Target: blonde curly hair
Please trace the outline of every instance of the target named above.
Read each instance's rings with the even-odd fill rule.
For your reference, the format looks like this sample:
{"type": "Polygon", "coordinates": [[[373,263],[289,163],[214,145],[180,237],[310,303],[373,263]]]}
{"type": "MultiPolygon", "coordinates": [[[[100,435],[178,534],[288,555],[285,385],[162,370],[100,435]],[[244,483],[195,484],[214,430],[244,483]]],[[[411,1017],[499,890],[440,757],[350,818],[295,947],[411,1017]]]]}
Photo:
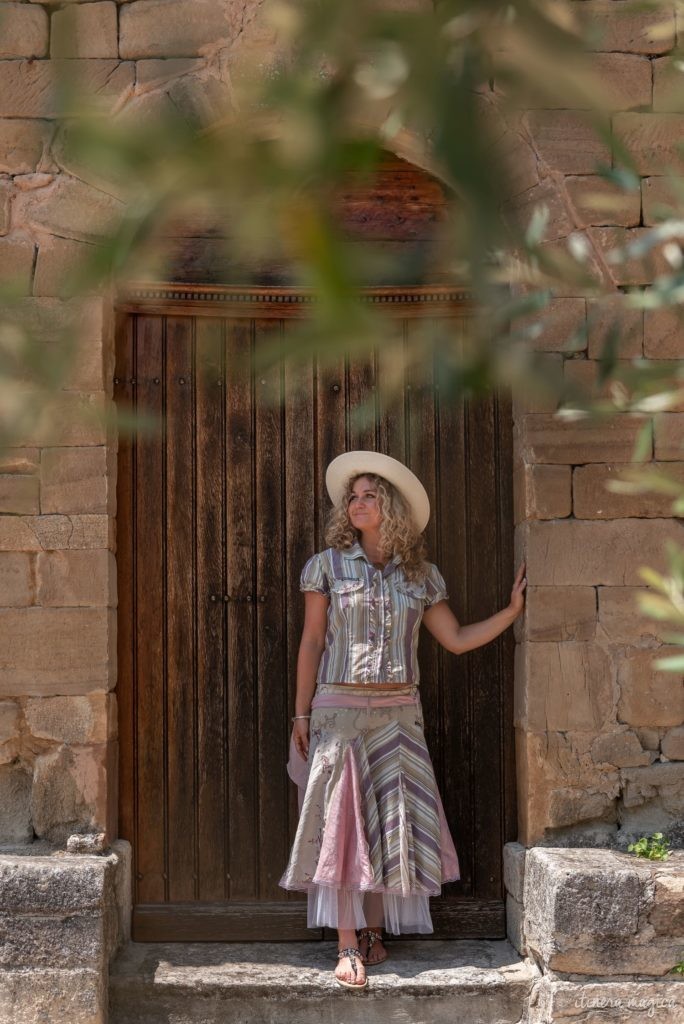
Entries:
{"type": "Polygon", "coordinates": [[[365,476],[376,485],[378,498],[378,507],[382,517],[380,528],[380,545],[384,557],[390,559],[397,554],[401,556],[403,569],[409,580],[420,582],[424,580],[427,569],[426,561],[427,551],[425,539],[417,530],[408,505],[401,492],[383,476],[372,473],[356,473],[348,478],[340,499],[328,513],[325,526],[325,541],[328,546],[348,550],[362,535],[351,523],[348,512],[348,504],[355,481],[365,476]]]}

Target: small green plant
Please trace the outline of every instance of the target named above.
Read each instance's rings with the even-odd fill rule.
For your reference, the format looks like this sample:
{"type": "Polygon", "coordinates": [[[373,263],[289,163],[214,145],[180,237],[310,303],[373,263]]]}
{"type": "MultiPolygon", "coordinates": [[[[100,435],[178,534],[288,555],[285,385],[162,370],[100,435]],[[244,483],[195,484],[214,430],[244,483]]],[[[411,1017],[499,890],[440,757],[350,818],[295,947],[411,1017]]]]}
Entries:
{"type": "Polygon", "coordinates": [[[668,849],[669,844],[669,840],[665,838],[662,832],[656,832],[649,836],[643,836],[634,843],[628,844],[628,851],[633,853],[637,856],[646,858],[652,860],[664,860],[671,855],[668,849]]]}
{"type": "Polygon", "coordinates": [[[669,973],[681,974],[684,975],[684,960],[682,960],[672,968],[669,973]]]}

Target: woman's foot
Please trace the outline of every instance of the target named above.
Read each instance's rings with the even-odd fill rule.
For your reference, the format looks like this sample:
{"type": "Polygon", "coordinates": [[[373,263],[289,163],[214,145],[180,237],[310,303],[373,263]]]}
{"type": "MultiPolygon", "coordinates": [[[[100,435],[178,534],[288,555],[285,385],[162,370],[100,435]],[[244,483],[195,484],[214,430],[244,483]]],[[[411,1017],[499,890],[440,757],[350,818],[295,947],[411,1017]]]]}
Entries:
{"type": "Polygon", "coordinates": [[[362,958],[357,954],[361,952],[355,947],[346,947],[338,951],[338,962],[334,970],[334,974],[338,981],[348,986],[357,987],[364,987],[366,984],[366,976],[362,958]]]}
{"type": "Polygon", "coordinates": [[[358,946],[362,956],[364,964],[371,966],[382,962],[387,959],[387,951],[383,944],[382,937],[383,928],[378,928],[365,928],[359,931],[358,936],[358,946]]]}

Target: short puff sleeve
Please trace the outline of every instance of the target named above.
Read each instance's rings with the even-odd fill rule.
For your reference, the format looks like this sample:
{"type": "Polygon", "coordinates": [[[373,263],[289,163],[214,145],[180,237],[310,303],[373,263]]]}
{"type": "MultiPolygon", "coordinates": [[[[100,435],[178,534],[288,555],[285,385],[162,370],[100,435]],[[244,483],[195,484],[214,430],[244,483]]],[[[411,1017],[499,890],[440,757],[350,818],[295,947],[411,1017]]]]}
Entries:
{"type": "Polygon", "coordinates": [[[329,595],[330,591],[328,580],[323,567],[321,556],[317,553],[312,556],[305,564],[300,575],[300,591],[314,591],[325,595],[329,595]]]}
{"type": "Polygon", "coordinates": [[[425,602],[427,608],[440,601],[448,599],[448,594],[445,581],[438,569],[433,563],[429,563],[428,569],[425,580],[426,588],[426,597],[425,602]]]}

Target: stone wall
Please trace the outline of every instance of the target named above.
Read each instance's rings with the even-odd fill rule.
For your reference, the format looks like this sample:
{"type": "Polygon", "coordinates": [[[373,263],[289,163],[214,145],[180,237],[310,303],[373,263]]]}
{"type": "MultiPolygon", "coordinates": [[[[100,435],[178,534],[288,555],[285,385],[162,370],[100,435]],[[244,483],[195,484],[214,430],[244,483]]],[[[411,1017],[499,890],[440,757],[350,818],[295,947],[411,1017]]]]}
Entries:
{"type": "MultiPolygon", "coordinates": [[[[116,833],[116,594],[115,523],[116,439],[92,413],[111,404],[112,305],[107,295],[67,300],[63,273],[90,255],[102,233],[122,211],[121,197],[113,183],[94,179],[65,154],[62,130],[55,120],[54,61],[61,57],[112,113],[128,111],[143,119],[171,107],[193,124],[208,123],[230,103],[230,80],[248,60],[265,69],[276,54],[276,37],[258,18],[258,0],[104,0],[72,3],[0,3],[0,274],[13,277],[25,294],[23,309],[49,346],[61,328],[78,325],[78,358],[48,417],[28,429],[0,464],[0,840],[30,842],[35,836],[62,844],[73,831],[116,833]]],[[[521,842],[614,842],[618,830],[677,829],[684,809],[684,695],[681,678],[654,671],[650,663],[659,642],[634,605],[639,564],[663,565],[663,539],[684,537],[662,498],[610,494],[603,486],[630,457],[638,422],[625,416],[600,427],[554,420],[554,404],[536,396],[515,396],[515,493],[517,553],[527,558],[527,615],[517,625],[515,718],[521,842]]],[[[593,263],[616,293],[611,308],[562,287],[541,321],[536,344],[556,373],[585,390],[595,381],[602,341],[628,285],[648,286],[653,270],[634,262],[622,267],[605,259],[610,246],[638,236],[655,219],[659,198],[668,192],[663,163],[684,133],[684,115],[672,111],[669,56],[677,26],[652,43],[641,33],[650,16],[625,2],[582,0],[571,8],[596,26],[595,52],[589,60],[607,90],[613,131],[635,151],[642,180],[642,195],[619,193],[596,176],[596,161],[610,161],[609,146],[591,133],[582,110],[538,109],[502,121],[496,84],[482,91],[483,108],[500,122],[499,144],[514,174],[509,216],[526,219],[537,201],[550,206],[545,245],[562,247],[571,231],[584,233],[593,263]],[[597,191],[607,198],[603,210],[592,198],[597,191]]],[[[623,358],[675,359],[683,353],[679,325],[670,313],[622,315],[623,358]]],[[[684,478],[683,408],[656,416],[652,460],[684,478]]]]}

